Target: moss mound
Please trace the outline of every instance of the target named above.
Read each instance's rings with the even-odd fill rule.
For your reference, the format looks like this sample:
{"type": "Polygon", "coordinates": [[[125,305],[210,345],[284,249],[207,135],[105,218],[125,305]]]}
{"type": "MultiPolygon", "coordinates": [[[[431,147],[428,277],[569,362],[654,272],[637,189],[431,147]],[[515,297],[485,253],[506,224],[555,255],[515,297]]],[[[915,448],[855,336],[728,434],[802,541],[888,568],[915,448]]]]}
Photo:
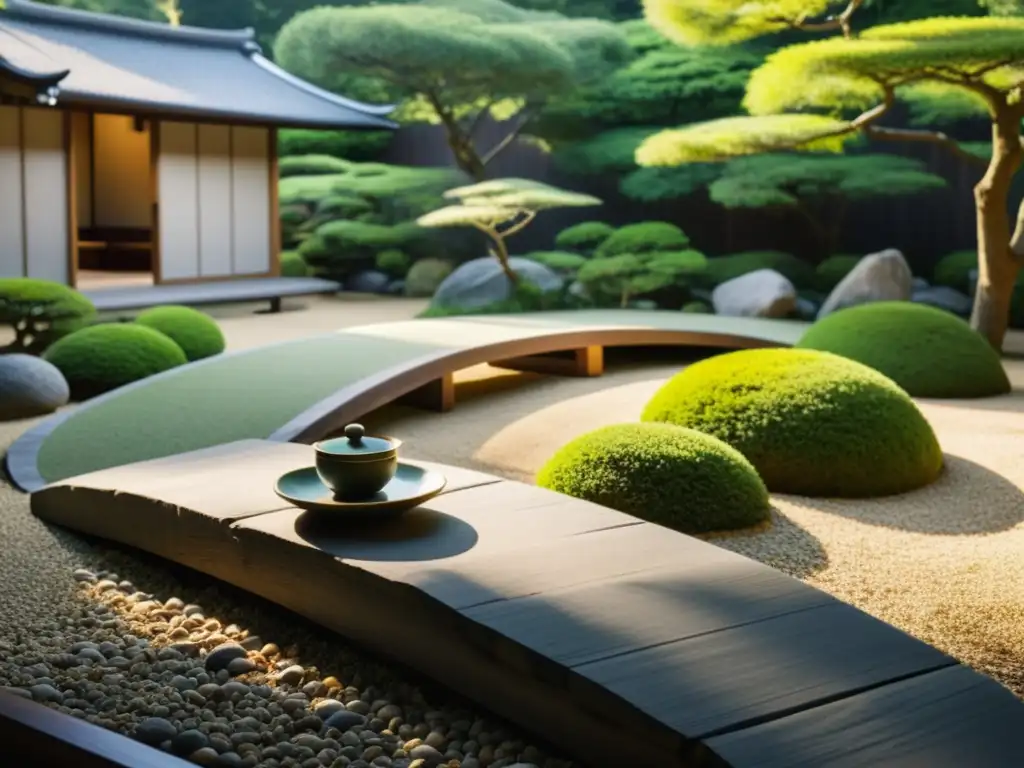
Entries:
{"type": "Polygon", "coordinates": [[[280,274],[284,277],[303,277],[308,276],[310,271],[308,266],[300,254],[295,251],[284,251],[280,253],[280,274]]]}
{"type": "Polygon", "coordinates": [[[783,275],[797,288],[809,288],[813,282],[814,271],[812,267],[791,254],[777,251],[750,251],[708,259],[706,271],[699,281],[705,288],[712,289],[727,281],[761,269],[771,269],[783,275]]]}
{"type": "Polygon", "coordinates": [[[46,351],[44,358],[60,370],[69,383],[72,397],[79,401],[187,363],[186,355],[175,342],[159,331],[134,323],[112,323],[86,327],[59,340],[46,351]]]}
{"type": "Polygon", "coordinates": [[[797,346],[837,354],[873,368],[888,377],[914,397],[956,398],[986,397],[1010,392],[1010,383],[997,354],[988,343],[963,320],[945,311],[921,304],[894,301],[872,303],[841,310],[826,317],[809,328],[797,346]]]}
{"type": "Polygon", "coordinates": [[[750,527],[766,521],[770,515],[768,491],[752,465],[737,451],[718,439],[696,431],[667,424],[642,423],[614,425],[595,430],[572,441],[559,450],[538,473],[537,483],[542,487],[599,504],[686,533],[700,533],[750,527]]]}
{"type": "Polygon", "coordinates": [[[398,249],[387,249],[377,254],[375,258],[375,264],[376,268],[394,279],[402,279],[406,276],[410,269],[412,262],[411,258],[404,252],[398,249]]]}
{"type": "Polygon", "coordinates": [[[667,382],[647,404],[641,419],[696,429],[724,440],[746,456],[772,491],[810,496],[859,498],[896,494],[919,488],[937,479],[943,466],[942,453],[932,429],[910,397],[887,377],[859,363],[830,353],[801,349],[740,350],[693,364],[667,382]]]}
{"type": "Polygon", "coordinates": [[[454,269],[453,264],[445,260],[430,258],[425,258],[413,263],[406,276],[404,292],[407,297],[429,297],[433,295],[437,288],[454,269]]]}
{"type": "Polygon", "coordinates": [[[193,361],[219,354],[225,350],[225,339],[217,323],[207,314],[185,306],[167,305],[145,310],[136,318],[135,323],[158,331],[176,343],[184,353],[188,361],[193,361]]]}
{"type": "Polygon", "coordinates": [[[73,289],[60,283],[34,278],[0,278],[0,325],[10,325],[18,330],[16,341],[9,351],[39,354],[55,341],[85,326],[94,318],[96,311],[91,301],[73,289]]]}
{"type": "Polygon", "coordinates": [[[694,300],[688,302],[681,307],[681,311],[685,313],[700,314],[714,314],[714,310],[709,303],[699,300],[694,300]]]}
{"type": "Polygon", "coordinates": [[[862,257],[851,255],[836,255],[827,258],[816,267],[813,286],[816,290],[826,294],[830,293],[854,268],[862,257]]]}

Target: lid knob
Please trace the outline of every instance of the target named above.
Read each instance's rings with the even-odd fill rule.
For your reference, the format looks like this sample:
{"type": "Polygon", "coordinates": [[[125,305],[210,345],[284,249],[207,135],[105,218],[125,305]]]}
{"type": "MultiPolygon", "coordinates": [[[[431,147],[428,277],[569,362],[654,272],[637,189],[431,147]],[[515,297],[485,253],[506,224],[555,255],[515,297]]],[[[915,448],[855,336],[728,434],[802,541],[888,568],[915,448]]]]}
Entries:
{"type": "Polygon", "coordinates": [[[362,444],[362,439],[365,434],[365,429],[362,424],[355,423],[347,425],[344,429],[344,433],[351,445],[358,446],[362,444]]]}

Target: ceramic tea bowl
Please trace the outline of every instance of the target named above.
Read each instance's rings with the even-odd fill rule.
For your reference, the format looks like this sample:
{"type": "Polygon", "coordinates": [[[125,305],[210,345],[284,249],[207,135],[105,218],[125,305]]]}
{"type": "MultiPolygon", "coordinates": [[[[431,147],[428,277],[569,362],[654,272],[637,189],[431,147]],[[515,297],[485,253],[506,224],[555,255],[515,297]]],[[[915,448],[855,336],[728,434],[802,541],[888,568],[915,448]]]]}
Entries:
{"type": "Polygon", "coordinates": [[[366,435],[364,427],[359,424],[348,424],[344,430],[344,436],[314,443],[316,471],[323,483],[334,492],[335,498],[345,501],[362,501],[372,497],[384,488],[395,476],[398,466],[398,450],[402,442],[394,438],[366,435]]]}

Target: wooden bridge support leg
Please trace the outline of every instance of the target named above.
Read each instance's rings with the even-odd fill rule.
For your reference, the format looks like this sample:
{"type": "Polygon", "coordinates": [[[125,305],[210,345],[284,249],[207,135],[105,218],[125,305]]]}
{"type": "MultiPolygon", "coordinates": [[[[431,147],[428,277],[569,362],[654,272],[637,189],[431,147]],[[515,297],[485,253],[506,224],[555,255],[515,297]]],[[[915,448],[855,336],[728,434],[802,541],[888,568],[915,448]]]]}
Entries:
{"type": "Polygon", "coordinates": [[[401,404],[432,411],[443,412],[451,410],[455,404],[455,393],[453,373],[446,373],[440,378],[432,381],[398,398],[397,402],[401,404]]]}
{"type": "Polygon", "coordinates": [[[492,366],[504,369],[578,377],[594,377],[602,375],[604,369],[603,346],[588,346],[579,349],[513,358],[492,362],[492,366]]]}

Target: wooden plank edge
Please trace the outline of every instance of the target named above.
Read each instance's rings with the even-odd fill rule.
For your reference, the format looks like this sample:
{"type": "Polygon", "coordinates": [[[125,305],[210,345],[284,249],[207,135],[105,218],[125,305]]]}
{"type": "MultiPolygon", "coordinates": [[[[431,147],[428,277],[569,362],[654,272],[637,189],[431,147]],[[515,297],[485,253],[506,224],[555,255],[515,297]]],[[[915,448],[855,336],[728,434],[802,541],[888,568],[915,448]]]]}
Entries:
{"type": "Polygon", "coordinates": [[[569,350],[565,353],[555,352],[511,358],[488,363],[494,367],[517,371],[542,373],[576,377],[596,377],[602,375],[604,371],[603,346],[590,346],[569,350]]]}
{"type": "Polygon", "coordinates": [[[51,768],[55,766],[74,766],[78,768],[188,768],[192,764],[124,736],[13,694],[0,692],[0,740],[3,744],[4,764],[27,768],[51,768]]]}

